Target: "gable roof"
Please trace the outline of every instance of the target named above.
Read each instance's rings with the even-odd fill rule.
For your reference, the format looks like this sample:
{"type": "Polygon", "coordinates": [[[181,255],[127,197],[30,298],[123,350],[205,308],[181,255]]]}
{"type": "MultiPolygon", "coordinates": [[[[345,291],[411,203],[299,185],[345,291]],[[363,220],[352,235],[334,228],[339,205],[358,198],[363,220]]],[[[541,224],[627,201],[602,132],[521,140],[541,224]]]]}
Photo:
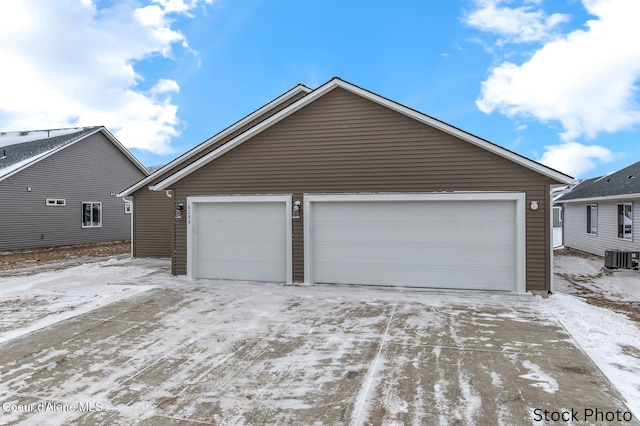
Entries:
{"type": "Polygon", "coordinates": [[[556,201],[559,203],[598,200],[603,200],[617,198],[635,198],[640,197],[640,161],[609,175],[584,180],[569,192],[565,194],[556,201]]]}
{"type": "Polygon", "coordinates": [[[313,90],[302,84],[299,84],[251,113],[193,148],[172,161],[162,166],[153,169],[151,174],[133,185],[122,192],[117,196],[128,196],[157,180],[160,176],[164,175],[195,157],[199,154],[245,126],[249,125],[252,121],[257,120],[273,108],[300,94],[306,95],[313,90]]]}
{"type": "Polygon", "coordinates": [[[85,127],[11,132],[0,132],[0,181],[1,181],[71,145],[85,139],[89,136],[100,132],[124,154],[135,165],[146,175],[149,175],[145,167],[105,128],[101,126],[85,127]]]}
{"type": "Polygon", "coordinates": [[[336,88],[341,88],[355,94],[424,123],[514,162],[525,167],[551,178],[559,183],[568,184],[573,183],[573,178],[567,175],[543,165],[455,127],[405,106],[354,85],[336,77],[324,84],[307,95],[219,147],[150,187],[153,190],[164,190],[176,182],[202,167],[256,135],[318,99],[336,88]]]}

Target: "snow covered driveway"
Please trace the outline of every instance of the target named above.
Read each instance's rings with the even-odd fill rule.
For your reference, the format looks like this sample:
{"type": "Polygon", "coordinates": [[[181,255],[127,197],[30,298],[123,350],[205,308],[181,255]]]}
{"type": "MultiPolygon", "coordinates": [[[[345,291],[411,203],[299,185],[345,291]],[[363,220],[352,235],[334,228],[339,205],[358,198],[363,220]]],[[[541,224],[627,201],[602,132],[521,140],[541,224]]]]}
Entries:
{"type": "MultiPolygon", "coordinates": [[[[135,278],[110,283],[134,290],[134,284],[154,285],[151,289],[65,320],[0,343],[0,402],[2,406],[2,422],[33,424],[306,424],[543,424],[544,416],[570,416],[596,424],[597,416],[631,416],[620,397],[554,318],[549,318],[538,298],[528,295],[420,291],[334,286],[303,286],[212,281],[190,281],[163,273],[148,275],[148,271],[135,278]]],[[[610,424],[638,424],[635,420],[610,424]]],[[[87,274],[87,284],[96,279],[87,274]]]]}

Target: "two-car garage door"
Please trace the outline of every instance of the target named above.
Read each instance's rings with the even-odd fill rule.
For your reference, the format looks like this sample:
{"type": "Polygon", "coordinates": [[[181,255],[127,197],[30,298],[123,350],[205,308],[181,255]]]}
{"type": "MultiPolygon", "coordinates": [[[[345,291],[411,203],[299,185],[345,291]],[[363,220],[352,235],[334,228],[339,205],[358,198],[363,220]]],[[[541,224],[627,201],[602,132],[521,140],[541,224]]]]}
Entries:
{"type": "Polygon", "coordinates": [[[188,264],[191,276],[201,277],[291,282],[291,221],[304,220],[304,260],[305,282],[443,288],[524,291],[524,198],[522,194],[502,193],[483,193],[465,194],[438,194],[305,195],[302,219],[291,218],[291,197],[255,197],[220,197],[190,205],[197,216],[189,248],[197,253],[188,264]]]}
{"type": "Polygon", "coordinates": [[[515,200],[457,197],[449,195],[431,198],[399,196],[329,196],[313,198],[306,204],[306,212],[312,214],[308,224],[308,273],[317,283],[371,284],[466,289],[516,290],[517,274],[517,209],[515,200]]]}

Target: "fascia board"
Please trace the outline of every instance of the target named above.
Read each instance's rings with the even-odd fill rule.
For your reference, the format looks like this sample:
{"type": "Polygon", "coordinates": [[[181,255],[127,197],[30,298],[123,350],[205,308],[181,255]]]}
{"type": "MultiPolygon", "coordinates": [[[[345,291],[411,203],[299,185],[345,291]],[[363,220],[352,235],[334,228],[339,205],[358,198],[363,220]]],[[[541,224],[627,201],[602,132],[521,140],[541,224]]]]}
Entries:
{"type": "Polygon", "coordinates": [[[574,182],[573,178],[550,168],[519,155],[464,131],[442,122],[422,113],[351,84],[341,80],[343,88],[344,88],[364,97],[417,120],[482,148],[553,179],[565,184],[570,184],[574,182]]]}
{"type": "Polygon", "coordinates": [[[109,132],[105,127],[101,127],[95,132],[90,133],[87,136],[97,133],[97,131],[101,131],[106,138],[112,143],[139,169],[146,175],[144,176],[149,176],[148,170],[139,161],[136,157],[132,155],[130,151],[109,132]]]}
{"type": "Polygon", "coordinates": [[[601,201],[614,201],[619,200],[640,199],[640,193],[636,193],[634,194],[613,195],[609,196],[593,197],[576,199],[564,200],[556,200],[557,204],[582,203],[596,202],[601,201]]]}
{"type": "Polygon", "coordinates": [[[154,185],[149,188],[155,190],[163,190],[178,181],[259,133],[307,105],[335,88],[340,87],[351,92],[422,122],[489,151],[564,184],[569,184],[573,182],[573,178],[500,147],[454,127],[446,124],[416,111],[344,81],[338,78],[334,78],[308,95],[220,147],[186,167],[154,185]]]}
{"type": "Polygon", "coordinates": [[[231,133],[242,127],[274,106],[302,92],[309,93],[313,90],[299,83],[293,88],[243,118],[192,149],[154,172],[146,178],[140,181],[123,191],[119,196],[127,196],[132,194],[150,183],[154,178],[154,176],[160,176],[173,168],[178,164],[195,156],[213,144],[219,141],[231,133]]]}
{"type": "Polygon", "coordinates": [[[28,161],[22,166],[1,177],[0,176],[0,181],[2,181],[39,162],[64,149],[68,147],[73,145],[79,141],[84,139],[100,131],[102,128],[96,128],[95,130],[76,139],[68,143],[40,154],[32,158],[33,161],[28,161]]]}
{"type": "Polygon", "coordinates": [[[148,188],[155,191],[164,190],[171,185],[231,150],[238,146],[247,140],[297,111],[312,102],[320,96],[336,87],[331,84],[333,80],[319,88],[270,117],[208,154],[199,159],[170,176],[154,185],[148,188]]]}

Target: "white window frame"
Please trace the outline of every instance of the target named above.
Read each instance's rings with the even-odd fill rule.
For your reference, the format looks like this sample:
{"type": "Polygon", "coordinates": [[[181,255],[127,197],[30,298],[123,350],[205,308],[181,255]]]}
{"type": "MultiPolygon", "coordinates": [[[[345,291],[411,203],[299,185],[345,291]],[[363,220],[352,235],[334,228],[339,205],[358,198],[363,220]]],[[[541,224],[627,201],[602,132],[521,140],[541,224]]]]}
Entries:
{"type": "Polygon", "coordinates": [[[587,226],[586,233],[590,235],[597,235],[598,231],[598,204],[587,204],[586,224],[587,226]],[[593,213],[595,210],[595,230],[593,224],[593,213]]]}
{"type": "Polygon", "coordinates": [[[633,203],[618,203],[616,207],[616,215],[617,219],[616,224],[617,237],[622,240],[629,241],[633,241],[633,203]],[[630,232],[627,234],[624,228],[625,227],[624,222],[621,226],[620,222],[622,217],[626,217],[625,212],[625,208],[627,205],[629,208],[630,218],[632,222],[630,226],[630,232]],[[624,227],[623,228],[622,237],[620,237],[620,226],[624,227]],[[622,207],[622,216],[620,213],[620,207],[622,207]],[[629,235],[629,237],[625,236],[629,235]]]}
{"type": "Polygon", "coordinates": [[[129,214],[133,213],[132,212],[132,205],[133,203],[129,201],[125,201],[124,204],[124,213],[129,214]]]}
{"type": "Polygon", "coordinates": [[[102,202],[86,201],[82,201],[82,228],[98,228],[102,227],[103,219],[102,202]],[[87,226],[85,220],[85,207],[88,203],[91,207],[91,214],[93,217],[93,210],[95,205],[99,206],[100,217],[100,221],[95,225],[93,221],[87,226]]]}
{"type": "Polygon", "coordinates": [[[66,199],[57,199],[47,198],[45,202],[45,205],[48,206],[57,206],[59,207],[66,206],[66,199]]]}

